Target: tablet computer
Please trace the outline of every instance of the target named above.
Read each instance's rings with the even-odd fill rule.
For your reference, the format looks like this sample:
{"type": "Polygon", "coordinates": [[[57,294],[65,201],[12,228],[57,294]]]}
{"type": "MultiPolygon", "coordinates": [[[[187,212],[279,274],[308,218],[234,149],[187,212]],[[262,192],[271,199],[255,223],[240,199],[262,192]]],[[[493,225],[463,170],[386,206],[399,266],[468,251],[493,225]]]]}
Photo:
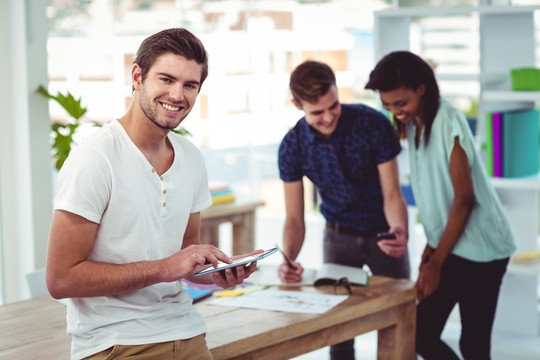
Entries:
{"type": "Polygon", "coordinates": [[[225,263],[220,261],[218,263],[218,267],[214,268],[212,265],[194,274],[194,276],[199,276],[207,274],[218,271],[221,271],[229,268],[248,264],[254,261],[258,261],[267,257],[277,251],[277,248],[272,248],[264,251],[264,252],[236,259],[230,264],[225,263]]]}

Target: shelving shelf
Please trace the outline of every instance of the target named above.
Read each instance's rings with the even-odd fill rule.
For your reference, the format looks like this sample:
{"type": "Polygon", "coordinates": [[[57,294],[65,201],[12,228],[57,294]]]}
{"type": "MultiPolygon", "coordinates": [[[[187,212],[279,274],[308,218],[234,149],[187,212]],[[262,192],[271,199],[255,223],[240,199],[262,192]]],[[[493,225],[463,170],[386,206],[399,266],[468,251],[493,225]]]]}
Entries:
{"type": "Polygon", "coordinates": [[[510,263],[508,266],[507,271],[508,271],[515,274],[530,275],[531,275],[535,276],[540,275],[540,263],[531,265],[519,265],[510,263]]]}
{"type": "Polygon", "coordinates": [[[499,90],[494,90],[490,91],[484,91],[482,94],[482,101],[498,101],[511,102],[515,101],[524,102],[535,102],[540,101],[540,91],[521,91],[499,90]]]}
{"type": "Polygon", "coordinates": [[[408,7],[387,9],[378,11],[375,15],[380,17],[391,18],[408,16],[413,17],[421,17],[444,16],[466,14],[474,13],[491,15],[496,14],[508,15],[517,14],[527,14],[539,9],[539,6],[533,6],[493,5],[486,5],[482,6],[450,6],[446,7],[442,6],[426,7],[408,7]]]}
{"type": "MultiPolygon", "coordinates": [[[[534,12],[540,10],[539,6],[483,5],[476,7],[472,6],[456,7],[413,7],[390,9],[375,12],[374,31],[375,62],[391,51],[411,49],[410,37],[418,28],[411,30],[413,22],[419,19],[449,17],[463,15],[478,24],[479,48],[478,73],[440,73],[436,72],[437,80],[448,82],[475,82],[479,83],[477,135],[479,141],[485,138],[485,119],[487,113],[535,107],[540,101],[540,91],[512,91],[510,69],[535,66],[536,49],[534,12]]],[[[538,307],[538,284],[540,276],[540,265],[528,266],[510,264],[503,280],[494,327],[493,339],[498,339],[496,345],[503,345],[510,353],[515,352],[528,351],[532,358],[540,358],[540,331],[538,307]],[[511,340],[520,338],[520,342],[511,340]]],[[[538,249],[539,219],[540,173],[529,177],[519,178],[492,178],[491,181],[507,212],[517,246],[517,253],[525,251],[538,249]]]]}
{"type": "Polygon", "coordinates": [[[536,190],[540,190],[540,173],[529,177],[515,178],[494,178],[496,177],[491,178],[491,182],[494,187],[498,189],[513,189],[536,190]]]}
{"type": "Polygon", "coordinates": [[[477,81],[481,83],[486,83],[501,82],[507,80],[509,75],[504,73],[478,74],[480,73],[437,73],[436,77],[438,81],[477,81]]]}

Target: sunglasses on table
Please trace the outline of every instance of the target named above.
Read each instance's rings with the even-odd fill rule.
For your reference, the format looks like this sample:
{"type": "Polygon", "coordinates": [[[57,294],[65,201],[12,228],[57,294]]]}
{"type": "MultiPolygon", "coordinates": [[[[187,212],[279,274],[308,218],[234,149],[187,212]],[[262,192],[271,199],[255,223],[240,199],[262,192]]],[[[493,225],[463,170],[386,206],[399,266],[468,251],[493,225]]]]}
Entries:
{"type": "Polygon", "coordinates": [[[351,284],[347,277],[343,277],[335,281],[334,286],[334,293],[337,294],[336,288],[341,285],[345,285],[344,286],[347,290],[350,296],[351,294],[352,296],[352,291],[351,284]]]}

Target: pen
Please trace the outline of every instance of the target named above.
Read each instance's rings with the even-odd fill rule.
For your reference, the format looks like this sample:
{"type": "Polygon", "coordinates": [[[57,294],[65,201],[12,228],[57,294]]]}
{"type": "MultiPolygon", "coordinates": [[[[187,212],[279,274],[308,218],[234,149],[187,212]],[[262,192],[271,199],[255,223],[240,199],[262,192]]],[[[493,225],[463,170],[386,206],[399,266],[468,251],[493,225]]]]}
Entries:
{"type": "Polygon", "coordinates": [[[293,263],[284,252],[276,243],[275,245],[278,250],[283,256],[288,266],[292,269],[296,269],[296,267],[293,263]]]}

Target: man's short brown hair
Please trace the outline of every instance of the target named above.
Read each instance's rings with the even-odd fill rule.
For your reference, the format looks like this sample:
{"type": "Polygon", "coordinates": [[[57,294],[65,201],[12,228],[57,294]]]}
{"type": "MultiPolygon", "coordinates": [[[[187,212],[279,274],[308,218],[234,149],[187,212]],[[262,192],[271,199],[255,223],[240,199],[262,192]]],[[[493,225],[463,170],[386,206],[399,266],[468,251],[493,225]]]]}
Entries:
{"type": "Polygon", "coordinates": [[[308,60],[299,65],[291,74],[289,86],[293,97],[298,103],[305,101],[309,103],[316,103],[320,97],[324,95],[329,91],[331,87],[336,85],[336,80],[334,72],[327,64],[316,61],[308,60]]]}
{"type": "Polygon", "coordinates": [[[186,29],[182,28],[171,28],[159,32],[148,37],[142,42],[133,62],[141,67],[142,80],[144,81],[148,72],[153,65],[157,58],[166,53],[171,53],[182,56],[189,60],[195,60],[202,68],[200,83],[202,85],[208,74],[208,55],[200,39],[186,29]]]}

